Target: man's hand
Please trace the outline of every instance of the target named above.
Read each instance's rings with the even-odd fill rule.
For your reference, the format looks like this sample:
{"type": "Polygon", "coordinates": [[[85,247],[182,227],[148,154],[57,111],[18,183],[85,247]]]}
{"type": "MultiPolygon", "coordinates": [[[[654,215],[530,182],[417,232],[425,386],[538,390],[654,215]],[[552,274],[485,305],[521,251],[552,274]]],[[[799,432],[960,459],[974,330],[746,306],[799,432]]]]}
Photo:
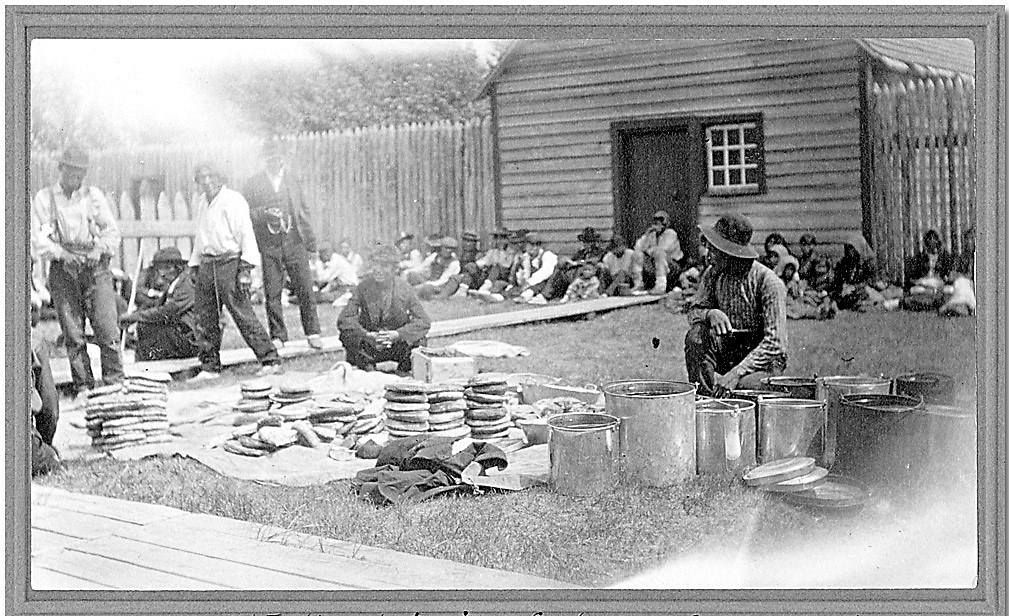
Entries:
{"type": "Polygon", "coordinates": [[[399,332],[392,330],[384,330],[377,333],[375,341],[377,347],[384,349],[391,348],[396,341],[400,338],[399,332]]]}
{"type": "Polygon", "coordinates": [[[727,315],[722,311],[718,309],[710,309],[707,313],[707,320],[711,328],[716,335],[726,335],[732,331],[732,325],[727,315]]]}
{"type": "Polygon", "coordinates": [[[738,384],[742,377],[737,368],[733,368],[724,374],[716,376],[713,392],[714,397],[719,398],[724,396],[737,387],[738,384]]]}
{"type": "Polygon", "coordinates": [[[238,290],[240,294],[247,298],[251,297],[251,293],[252,279],[250,270],[243,268],[241,268],[238,273],[237,280],[238,290]]]}

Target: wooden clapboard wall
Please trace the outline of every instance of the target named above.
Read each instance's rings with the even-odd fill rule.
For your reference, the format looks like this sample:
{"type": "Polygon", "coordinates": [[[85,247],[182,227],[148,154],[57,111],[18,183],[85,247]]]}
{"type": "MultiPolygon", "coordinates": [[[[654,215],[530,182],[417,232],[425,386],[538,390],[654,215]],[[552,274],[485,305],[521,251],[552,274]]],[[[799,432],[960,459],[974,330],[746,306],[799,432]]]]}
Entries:
{"type": "Polygon", "coordinates": [[[838,241],[847,232],[862,232],[860,133],[860,56],[853,40],[766,40],[744,41],[688,40],[673,41],[543,40],[525,42],[514,50],[490,86],[497,115],[502,219],[505,226],[540,230],[552,247],[562,252],[575,249],[577,232],[588,224],[610,232],[614,222],[610,125],[616,121],[683,115],[716,116],[720,114],[762,112],[764,121],[767,194],[733,197],[701,197],[699,217],[701,224],[710,224],[725,212],[742,212],[754,221],[756,243],[769,231],[780,231],[792,243],[804,232],[814,232],[822,242],[838,241]]]}
{"type": "MultiPolygon", "coordinates": [[[[319,239],[335,245],[344,236],[360,249],[373,240],[389,241],[405,230],[423,234],[438,232],[459,235],[464,230],[474,230],[487,239],[497,220],[494,199],[490,119],[484,118],[462,123],[443,122],[304,134],[285,137],[292,151],[291,170],[301,178],[319,239]]],[[[218,143],[182,144],[93,152],[86,182],[103,190],[118,217],[123,241],[117,265],[131,275],[140,257],[146,262],[160,246],[177,245],[186,257],[192,248],[198,199],[192,177],[197,162],[213,161],[228,178],[227,185],[240,190],[245,181],[260,169],[261,140],[247,138],[218,143]]],[[[30,184],[33,194],[48,182],[55,182],[58,153],[32,155],[30,184]]]]}

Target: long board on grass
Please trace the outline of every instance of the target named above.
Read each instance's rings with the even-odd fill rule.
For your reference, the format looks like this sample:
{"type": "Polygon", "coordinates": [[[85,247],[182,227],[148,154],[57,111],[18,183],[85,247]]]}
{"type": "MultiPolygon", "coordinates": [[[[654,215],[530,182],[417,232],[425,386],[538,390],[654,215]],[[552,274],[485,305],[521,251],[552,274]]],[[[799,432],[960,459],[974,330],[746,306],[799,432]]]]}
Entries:
{"type": "MultiPolygon", "coordinates": [[[[560,304],[552,304],[507,312],[446,320],[433,323],[428,338],[444,337],[487,329],[553,320],[658,302],[663,296],[646,295],[629,297],[611,297],[560,304]]],[[[199,368],[199,361],[195,358],[141,362],[123,361],[126,375],[148,372],[165,372],[176,374],[199,368]]],[[[244,348],[221,350],[221,361],[223,366],[233,366],[257,362],[252,349],[244,348]]],[[[71,384],[69,364],[65,357],[53,357],[50,361],[54,379],[57,385],[71,384]]],[[[284,359],[317,353],[303,340],[288,342],[279,352],[284,359]]],[[[324,352],[338,351],[343,348],[337,335],[322,338],[324,352]]],[[[100,375],[97,349],[93,348],[91,352],[93,374],[100,375]]]]}

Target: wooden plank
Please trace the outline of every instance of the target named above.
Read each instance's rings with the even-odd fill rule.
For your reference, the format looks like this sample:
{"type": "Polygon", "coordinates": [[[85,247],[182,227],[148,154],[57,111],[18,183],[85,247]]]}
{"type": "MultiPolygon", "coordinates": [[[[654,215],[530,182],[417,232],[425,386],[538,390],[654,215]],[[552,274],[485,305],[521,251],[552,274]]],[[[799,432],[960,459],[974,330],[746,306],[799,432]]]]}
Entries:
{"type": "Polygon", "coordinates": [[[113,538],[113,548],[109,549],[101,542],[97,541],[53,554],[48,554],[32,559],[32,584],[35,589],[46,588],[69,590],[99,587],[126,590],[207,590],[242,589],[240,578],[231,583],[223,583],[219,580],[228,580],[228,576],[222,573],[214,581],[190,575],[187,566],[178,566],[169,572],[162,563],[152,563],[140,559],[134,560],[132,555],[117,552],[115,546],[118,542],[113,538]],[[46,576],[51,572],[60,575],[61,579],[46,576]]]}
{"type": "Polygon", "coordinates": [[[62,533],[35,527],[31,527],[30,546],[31,556],[34,557],[50,551],[57,551],[67,547],[80,543],[84,539],[62,533]]]}
{"type": "Polygon", "coordinates": [[[31,527],[47,531],[55,532],[78,539],[94,539],[142,527],[141,525],[108,517],[48,507],[32,507],[31,516],[31,527]]]}
{"type": "MultiPolygon", "coordinates": [[[[42,563],[37,562],[33,559],[30,572],[29,585],[33,590],[115,590],[115,586],[104,584],[85,578],[55,570],[42,563]]],[[[93,571],[85,567],[83,572],[93,574],[93,571]]],[[[75,567],[75,571],[80,571],[82,567],[75,567]]],[[[65,564],[62,568],[69,568],[65,564]]],[[[56,561],[57,567],[60,561],[56,561]]]]}
{"type": "Polygon", "coordinates": [[[212,556],[117,536],[113,536],[89,542],[79,549],[83,553],[126,563],[149,571],[133,580],[126,579],[123,583],[144,587],[147,576],[155,576],[159,574],[172,575],[176,572],[184,572],[185,578],[206,584],[245,589],[279,590],[309,590],[313,589],[332,590],[345,589],[338,584],[326,581],[306,578],[261,566],[239,563],[224,557],[212,556]]]}
{"type": "Polygon", "coordinates": [[[186,513],[174,508],[155,504],[137,502],[94,495],[85,495],[54,488],[31,484],[31,506],[33,516],[36,507],[56,509],[101,516],[118,521],[141,525],[164,520],[186,513]]]}

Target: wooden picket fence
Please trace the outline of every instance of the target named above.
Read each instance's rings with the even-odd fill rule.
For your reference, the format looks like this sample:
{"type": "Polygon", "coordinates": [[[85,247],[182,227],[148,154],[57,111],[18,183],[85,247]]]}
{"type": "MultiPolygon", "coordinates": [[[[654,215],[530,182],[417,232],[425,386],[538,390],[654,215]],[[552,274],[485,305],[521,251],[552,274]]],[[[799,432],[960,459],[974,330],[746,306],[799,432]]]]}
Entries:
{"type": "Polygon", "coordinates": [[[903,78],[895,82],[873,84],[870,119],[872,154],[871,226],[879,270],[898,283],[903,281],[905,260],[921,249],[924,232],[935,228],[946,247],[955,254],[962,248],[964,233],[975,225],[976,199],[975,188],[976,172],[974,83],[970,78],[937,77],[903,78]]]}
{"type": "MultiPolygon", "coordinates": [[[[288,167],[301,178],[313,218],[317,238],[333,245],[347,237],[360,250],[373,240],[389,241],[406,230],[421,235],[439,232],[459,236],[463,230],[474,230],[486,238],[497,222],[494,198],[491,123],[488,117],[461,123],[446,122],[377,127],[284,136],[292,153],[288,167]]],[[[158,248],[174,244],[187,256],[192,248],[199,195],[194,191],[193,170],[200,161],[212,161],[226,174],[229,187],[240,189],[246,180],[261,169],[261,140],[248,138],[218,143],[171,145],[93,152],[86,182],[105,191],[118,218],[123,240],[117,265],[131,274],[140,258],[146,263],[158,248]]],[[[33,155],[30,168],[32,193],[56,179],[57,154],[33,155]]]]}

